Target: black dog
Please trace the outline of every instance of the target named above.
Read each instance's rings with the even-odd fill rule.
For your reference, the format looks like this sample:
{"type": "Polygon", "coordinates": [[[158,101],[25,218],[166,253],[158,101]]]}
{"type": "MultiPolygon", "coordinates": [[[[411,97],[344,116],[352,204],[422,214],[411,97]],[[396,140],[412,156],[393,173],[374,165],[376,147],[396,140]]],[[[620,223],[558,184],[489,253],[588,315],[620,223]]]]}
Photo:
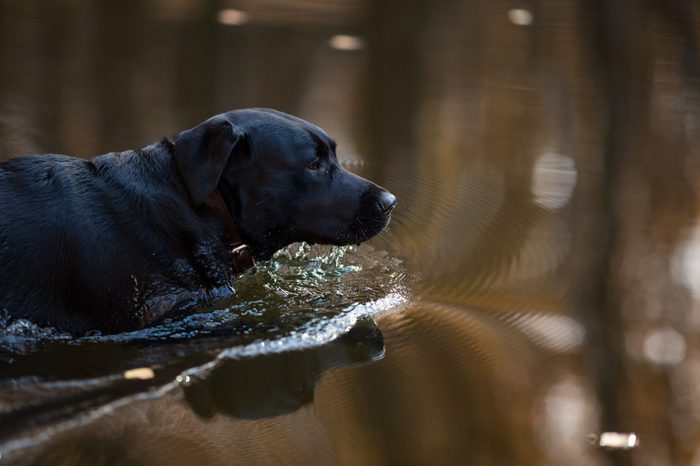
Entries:
{"type": "Polygon", "coordinates": [[[95,328],[109,333],[132,329],[184,314],[209,300],[233,295],[233,276],[249,266],[249,255],[264,261],[282,247],[297,241],[338,245],[360,243],[383,230],[397,199],[387,191],[343,169],[336,159],[335,144],[322,129],[295,117],[269,109],[246,109],[218,115],[191,129],[178,134],[173,142],[165,140],[138,150],[105,154],[88,160],[52,154],[27,156],[0,163],[0,306],[12,315],[78,334],[95,328]]]}

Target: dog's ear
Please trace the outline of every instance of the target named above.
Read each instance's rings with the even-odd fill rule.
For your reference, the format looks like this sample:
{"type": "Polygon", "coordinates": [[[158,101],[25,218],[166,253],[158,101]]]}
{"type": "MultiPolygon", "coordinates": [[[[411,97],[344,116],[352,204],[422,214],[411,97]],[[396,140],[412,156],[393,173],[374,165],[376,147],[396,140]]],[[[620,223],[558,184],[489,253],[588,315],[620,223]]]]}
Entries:
{"type": "Polygon", "coordinates": [[[220,115],[214,117],[195,127],[177,134],[175,138],[174,151],[175,162],[194,204],[199,205],[206,201],[218,184],[232,153],[244,138],[226,117],[220,115]]]}

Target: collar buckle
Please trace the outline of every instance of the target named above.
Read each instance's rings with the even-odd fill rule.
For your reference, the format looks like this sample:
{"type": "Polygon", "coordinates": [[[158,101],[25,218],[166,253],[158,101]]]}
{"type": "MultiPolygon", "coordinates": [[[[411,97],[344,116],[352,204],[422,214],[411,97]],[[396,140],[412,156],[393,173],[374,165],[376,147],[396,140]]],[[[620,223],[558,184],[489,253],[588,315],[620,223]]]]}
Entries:
{"type": "Polygon", "coordinates": [[[236,273],[243,272],[253,267],[254,265],[252,250],[247,244],[242,244],[242,243],[232,248],[231,254],[233,266],[236,273]]]}

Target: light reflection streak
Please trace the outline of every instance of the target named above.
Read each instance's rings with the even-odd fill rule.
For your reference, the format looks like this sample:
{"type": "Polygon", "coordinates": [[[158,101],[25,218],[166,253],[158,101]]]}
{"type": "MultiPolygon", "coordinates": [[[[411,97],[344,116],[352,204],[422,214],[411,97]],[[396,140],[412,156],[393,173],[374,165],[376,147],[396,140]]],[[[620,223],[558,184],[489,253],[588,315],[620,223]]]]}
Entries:
{"type": "Polygon", "coordinates": [[[219,23],[228,26],[238,26],[246,24],[249,20],[249,16],[246,12],[234,9],[221,9],[218,14],[217,19],[219,23]]]}
{"type": "Polygon", "coordinates": [[[338,50],[347,51],[355,51],[364,48],[364,41],[359,37],[350,35],[340,34],[331,37],[328,42],[331,47],[338,50]]]}
{"type": "Polygon", "coordinates": [[[669,327],[657,329],[652,331],[644,338],[643,349],[645,357],[650,361],[658,365],[677,365],[685,359],[687,345],[684,336],[674,329],[669,327]]]}
{"type": "Polygon", "coordinates": [[[567,204],[571,197],[577,182],[577,172],[574,160],[568,155],[552,152],[546,152],[539,156],[534,165],[532,179],[532,185],[531,189],[535,203],[546,209],[555,210],[560,208],[567,204]]]}
{"type": "Polygon", "coordinates": [[[554,315],[530,313],[519,313],[508,318],[508,321],[524,333],[535,343],[547,349],[564,352],[569,352],[574,350],[579,347],[584,340],[585,336],[585,330],[582,325],[572,318],[562,315],[554,315]]]}
{"type": "Polygon", "coordinates": [[[512,23],[519,26],[528,26],[532,24],[533,20],[533,16],[531,12],[525,9],[511,9],[508,13],[508,18],[510,21],[512,23]]]}

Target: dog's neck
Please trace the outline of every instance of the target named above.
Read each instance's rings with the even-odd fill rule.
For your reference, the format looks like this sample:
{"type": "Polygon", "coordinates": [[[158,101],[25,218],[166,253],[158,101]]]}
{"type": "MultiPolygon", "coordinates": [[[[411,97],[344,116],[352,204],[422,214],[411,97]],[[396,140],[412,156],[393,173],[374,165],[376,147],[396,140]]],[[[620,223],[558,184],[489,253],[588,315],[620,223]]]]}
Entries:
{"type": "Polygon", "coordinates": [[[233,218],[226,205],[218,188],[216,188],[206,202],[206,204],[218,212],[224,220],[227,228],[230,241],[232,261],[234,273],[241,273],[253,267],[253,252],[251,248],[243,242],[242,238],[233,218]]]}
{"type": "MultiPolygon", "coordinates": [[[[254,266],[253,257],[253,250],[249,245],[245,244],[233,217],[226,204],[218,187],[217,187],[205,202],[205,204],[217,212],[225,224],[230,243],[232,268],[234,273],[241,273],[248,270],[254,266]]],[[[174,143],[167,138],[162,138],[157,144],[164,149],[171,161],[172,160],[174,147],[174,143]]]]}

